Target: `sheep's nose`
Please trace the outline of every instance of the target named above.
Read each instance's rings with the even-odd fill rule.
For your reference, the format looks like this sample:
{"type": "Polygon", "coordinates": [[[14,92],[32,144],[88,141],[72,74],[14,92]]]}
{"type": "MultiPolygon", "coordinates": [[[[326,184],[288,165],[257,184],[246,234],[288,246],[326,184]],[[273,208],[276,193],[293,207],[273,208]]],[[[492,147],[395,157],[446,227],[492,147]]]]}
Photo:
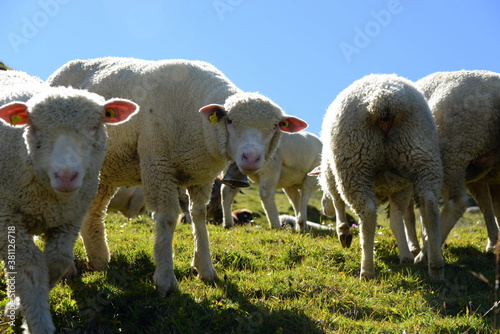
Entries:
{"type": "Polygon", "coordinates": [[[257,163],[260,161],[261,157],[261,155],[255,150],[250,150],[248,151],[247,151],[242,154],[242,158],[245,162],[252,163],[257,163]]]}

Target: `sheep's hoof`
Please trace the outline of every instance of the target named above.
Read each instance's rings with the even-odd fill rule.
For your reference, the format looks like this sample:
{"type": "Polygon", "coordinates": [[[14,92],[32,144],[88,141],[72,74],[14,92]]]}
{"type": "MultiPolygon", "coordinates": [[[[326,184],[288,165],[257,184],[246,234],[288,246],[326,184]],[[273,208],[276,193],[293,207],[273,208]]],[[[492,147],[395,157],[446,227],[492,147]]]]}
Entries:
{"type": "Polygon", "coordinates": [[[361,271],[360,276],[360,280],[367,280],[374,279],[376,275],[375,272],[371,271],[361,271]]]}
{"type": "Polygon", "coordinates": [[[422,251],[421,251],[415,256],[414,263],[416,264],[421,263],[425,263],[427,261],[427,257],[425,253],[422,251]]]}
{"type": "Polygon", "coordinates": [[[169,275],[165,275],[163,276],[155,272],[153,279],[154,279],[154,283],[159,294],[164,297],[171,292],[178,290],[178,283],[174,274],[169,275]]]}
{"type": "Polygon", "coordinates": [[[217,274],[214,268],[213,267],[209,268],[206,268],[203,272],[199,270],[195,267],[193,267],[194,270],[198,272],[197,278],[204,281],[213,281],[217,278],[217,274]]]}
{"type": "Polygon", "coordinates": [[[234,223],[232,224],[227,224],[223,223],[222,226],[226,229],[230,229],[234,227],[234,223]]]}
{"type": "Polygon", "coordinates": [[[486,252],[494,252],[495,250],[495,248],[496,242],[492,243],[489,239],[487,246],[486,247],[486,252]]]}
{"type": "Polygon", "coordinates": [[[444,281],[444,265],[440,264],[436,264],[438,265],[429,265],[428,271],[429,275],[432,280],[440,281],[444,281]]]}
{"type": "Polygon", "coordinates": [[[78,271],[76,267],[73,262],[68,268],[65,273],[64,273],[62,278],[65,280],[71,280],[77,277],[78,275],[78,271]]]}
{"type": "MultiPolygon", "coordinates": [[[[416,258],[420,253],[422,251],[418,248],[411,250],[411,252],[414,258],[416,258]]],[[[413,263],[413,260],[412,261],[413,263]]]]}
{"type": "Polygon", "coordinates": [[[339,240],[343,248],[349,248],[351,245],[353,237],[352,234],[340,234],[339,236],[339,240]]]}

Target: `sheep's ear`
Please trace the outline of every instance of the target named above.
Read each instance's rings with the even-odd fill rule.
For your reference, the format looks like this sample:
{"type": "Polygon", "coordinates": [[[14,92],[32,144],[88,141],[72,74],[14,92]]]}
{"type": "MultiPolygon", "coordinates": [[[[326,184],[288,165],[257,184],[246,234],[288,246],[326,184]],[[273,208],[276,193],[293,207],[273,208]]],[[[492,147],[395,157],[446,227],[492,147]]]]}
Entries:
{"type": "Polygon", "coordinates": [[[292,116],[288,116],[283,118],[282,118],[279,124],[280,129],[285,132],[297,132],[307,128],[308,124],[304,121],[298,118],[292,116]]]}
{"type": "Polygon", "coordinates": [[[6,123],[13,126],[21,126],[26,124],[29,119],[29,115],[27,111],[27,105],[21,102],[13,102],[0,107],[0,119],[6,123]]]}
{"type": "Polygon", "coordinates": [[[223,106],[218,104],[212,104],[205,106],[200,109],[199,112],[215,126],[217,125],[219,120],[220,120],[226,116],[226,112],[223,106]]]}
{"type": "Polygon", "coordinates": [[[321,175],[321,168],[322,167],[318,166],[316,167],[307,174],[309,176],[317,176],[321,175]]]}
{"type": "Polygon", "coordinates": [[[135,103],[131,101],[124,99],[114,99],[106,101],[104,108],[104,123],[111,124],[119,124],[124,122],[139,111],[139,106],[135,103]]]}

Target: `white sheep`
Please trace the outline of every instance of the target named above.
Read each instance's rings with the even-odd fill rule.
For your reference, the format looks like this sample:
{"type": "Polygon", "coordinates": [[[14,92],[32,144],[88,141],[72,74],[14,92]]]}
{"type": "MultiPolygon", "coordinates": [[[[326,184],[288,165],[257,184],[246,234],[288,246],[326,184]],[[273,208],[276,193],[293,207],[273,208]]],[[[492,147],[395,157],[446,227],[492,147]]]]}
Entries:
{"type": "Polygon", "coordinates": [[[104,159],[107,136],[104,124],[122,123],[138,109],[137,105],[127,100],[114,99],[106,101],[96,94],[69,88],[53,88],[21,72],[0,72],[0,255],[4,262],[8,286],[8,296],[11,300],[5,311],[5,317],[13,323],[20,302],[28,328],[32,333],[52,333],[55,329],[51,318],[48,300],[49,292],[73,262],[73,247],[80,229],[82,220],[97,191],[99,170],[104,159]],[[42,235],[45,245],[43,252],[34,244],[33,235],[42,235]]]}
{"type": "Polygon", "coordinates": [[[432,278],[442,280],[444,264],[440,247],[438,198],[442,177],[442,169],[438,145],[436,127],[425,99],[409,80],[393,75],[379,75],[373,74],[358,80],[341,92],[329,107],[323,121],[322,132],[323,148],[320,181],[322,187],[332,198],[337,190],[343,199],[359,217],[362,249],[361,278],[369,278],[375,275],[373,255],[374,249],[374,237],[377,220],[377,208],[382,200],[389,199],[391,208],[390,224],[395,234],[402,261],[413,258],[406,241],[404,230],[397,227],[403,224],[402,217],[411,200],[413,194],[420,209],[423,222],[429,234],[429,273],[432,278]]]}
{"type": "Polygon", "coordinates": [[[147,206],[153,211],[156,224],[156,238],[154,250],[156,263],[154,280],[159,293],[164,295],[178,286],[174,272],[172,242],[173,234],[180,211],[176,187],[180,184],[188,189],[195,247],[192,265],[202,280],[215,280],[216,274],[210,255],[208,235],[205,224],[206,204],[209,200],[213,181],[222,171],[229,160],[235,161],[242,173],[251,174],[258,172],[266,160],[270,158],[278,144],[282,131],[298,131],[308,126],[304,121],[284,114],[280,107],[267,98],[257,93],[243,93],[217,69],[206,62],[182,60],[147,61],[129,58],[103,58],[91,60],[77,60],[69,62],[53,74],[47,81],[53,85],[70,85],[98,93],[104,96],[120,96],[132,98],[141,105],[141,111],[131,122],[109,130],[110,139],[101,174],[99,192],[84,222],[81,232],[90,263],[96,269],[102,269],[110,259],[102,221],[105,210],[117,187],[143,185],[147,206]]]}
{"type": "Polygon", "coordinates": [[[108,206],[108,211],[115,212],[119,212],[129,219],[132,219],[146,212],[146,207],[142,187],[120,187],[114,196],[111,200],[108,206]]]}
{"type": "MultiPolygon", "coordinates": [[[[266,162],[258,173],[249,175],[250,180],[258,184],[262,204],[271,228],[281,228],[279,213],[274,198],[277,189],[282,188],[292,205],[297,219],[296,229],[302,231],[306,229],[307,213],[307,207],[310,197],[318,187],[317,178],[307,174],[319,164],[322,145],[320,139],[312,133],[302,132],[298,133],[284,133],[273,157],[266,162]]],[[[231,215],[231,205],[239,189],[223,184],[222,188],[223,226],[227,228],[234,226],[234,222],[231,215]]]]}
{"type": "Polygon", "coordinates": [[[500,104],[500,74],[486,71],[464,71],[438,72],[423,78],[416,82],[416,86],[421,89],[427,99],[436,122],[444,172],[442,192],[444,203],[441,213],[441,235],[443,244],[449,233],[457,221],[465,211],[467,206],[467,192],[466,187],[475,198],[481,208],[487,228],[488,236],[487,250],[492,251],[498,239],[498,226],[494,216],[500,217],[500,193],[497,188],[500,180],[498,170],[500,166],[500,116],[499,112],[500,104]]]}

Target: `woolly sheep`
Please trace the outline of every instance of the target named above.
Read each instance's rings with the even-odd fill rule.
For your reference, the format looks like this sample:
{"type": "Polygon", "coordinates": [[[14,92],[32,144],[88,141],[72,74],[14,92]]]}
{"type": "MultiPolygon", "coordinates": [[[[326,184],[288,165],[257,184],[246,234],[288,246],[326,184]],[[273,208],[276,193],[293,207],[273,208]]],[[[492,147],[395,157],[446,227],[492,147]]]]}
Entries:
{"type": "MultiPolygon", "coordinates": [[[[259,190],[262,203],[271,228],[281,228],[279,213],[274,198],[277,189],[282,187],[293,207],[297,220],[296,229],[304,231],[306,227],[307,215],[307,204],[314,191],[318,189],[317,178],[313,176],[308,176],[309,172],[320,163],[320,157],[322,145],[320,139],[312,133],[302,132],[298,133],[284,133],[273,157],[266,162],[259,172],[248,176],[251,180],[259,185],[259,190]]],[[[228,228],[234,225],[231,215],[231,206],[239,188],[222,185],[222,204],[224,216],[224,227],[228,228]]]]}
{"type": "Polygon", "coordinates": [[[192,265],[202,280],[213,280],[217,277],[210,255],[208,235],[205,224],[206,204],[209,200],[213,179],[222,172],[229,160],[235,161],[242,173],[251,174],[258,172],[266,159],[272,156],[283,131],[299,131],[308,125],[298,118],[285,115],[279,106],[260,94],[242,92],[214,66],[201,61],[173,60],[150,61],[128,58],[99,58],[101,59],[71,61],[53,74],[47,81],[53,85],[70,85],[108,96],[118,96],[129,97],[139,103],[142,111],[131,122],[109,130],[110,141],[101,173],[99,192],[90,209],[81,231],[90,264],[96,269],[102,269],[110,259],[102,221],[105,209],[116,187],[143,185],[147,206],[153,211],[156,224],[156,238],[154,250],[156,263],[154,280],[159,293],[164,295],[178,286],[174,272],[172,242],[176,222],[180,212],[176,189],[177,185],[185,186],[189,193],[195,248],[192,265]]]}
{"type": "Polygon", "coordinates": [[[440,72],[432,74],[419,80],[415,83],[422,91],[427,99],[436,122],[444,172],[442,192],[444,203],[441,213],[441,235],[443,244],[454,225],[464,212],[467,206],[467,187],[478,203],[483,213],[488,233],[487,251],[493,250],[498,238],[498,226],[495,220],[495,211],[500,218],[499,197],[497,186],[498,181],[496,169],[500,168],[500,116],[499,112],[500,104],[500,74],[486,71],[464,71],[440,72]]]}
{"type": "Polygon", "coordinates": [[[111,200],[108,206],[108,211],[115,212],[120,212],[129,219],[132,219],[139,215],[144,213],[146,210],[143,192],[142,187],[123,187],[118,189],[118,190],[114,196],[111,200]]]}
{"type": "Polygon", "coordinates": [[[84,216],[97,191],[99,170],[103,161],[107,136],[104,124],[125,122],[139,107],[128,100],[111,99],[107,101],[95,94],[68,88],[52,88],[22,72],[0,72],[0,254],[4,262],[8,286],[8,296],[11,300],[5,311],[5,317],[13,323],[20,301],[28,329],[34,333],[52,333],[55,329],[50,314],[48,299],[50,289],[54,287],[73,260],[73,248],[84,216]],[[46,244],[43,252],[34,244],[33,235],[41,235],[46,244]]]}
{"type": "Polygon", "coordinates": [[[374,247],[374,239],[377,217],[377,208],[382,200],[388,198],[391,205],[390,224],[395,234],[400,253],[400,259],[412,258],[406,241],[406,237],[397,226],[402,226],[402,216],[411,201],[412,192],[420,209],[423,222],[429,234],[429,273],[432,278],[442,280],[444,263],[439,242],[439,214],[437,200],[442,179],[442,167],[439,154],[436,127],[425,99],[409,80],[394,75],[372,74],[358,80],[339,94],[329,107],[324,118],[322,128],[322,139],[323,145],[320,182],[323,189],[332,199],[337,189],[343,200],[359,215],[362,249],[361,278],[372,278],[375,274],[373,255],[374,247]]]}

